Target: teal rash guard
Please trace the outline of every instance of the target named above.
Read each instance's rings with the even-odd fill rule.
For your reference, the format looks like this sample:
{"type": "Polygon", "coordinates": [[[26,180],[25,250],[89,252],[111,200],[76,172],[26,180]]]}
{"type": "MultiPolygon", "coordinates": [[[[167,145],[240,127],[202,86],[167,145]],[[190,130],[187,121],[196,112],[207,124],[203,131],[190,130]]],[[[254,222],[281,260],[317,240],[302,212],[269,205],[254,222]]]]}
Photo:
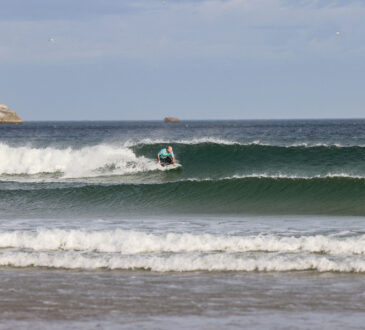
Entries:
{"type": "Polygon", "coordinates": [[[163,159],[164,159],[168,157],[172,159],[174,158],[174,154],[172,151],[171,153],[167,152],[166,148],[162,149],[161,150],[158,154],[162,160],[163,159]]]}

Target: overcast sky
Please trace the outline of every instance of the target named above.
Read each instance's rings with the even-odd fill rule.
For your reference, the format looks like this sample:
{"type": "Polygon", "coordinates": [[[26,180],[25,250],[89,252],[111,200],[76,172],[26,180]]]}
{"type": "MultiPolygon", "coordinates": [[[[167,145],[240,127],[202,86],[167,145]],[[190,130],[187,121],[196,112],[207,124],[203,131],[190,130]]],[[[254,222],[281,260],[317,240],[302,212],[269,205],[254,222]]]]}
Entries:
{"type": "Polygon", "coordinates": [[[0,102],[17,111],[25,120],[101,120],[160,119],[167,115],[190,119],[346,118],[365,116],[365,0],[194,0],[128,0],[0,0],[0,102]]]}

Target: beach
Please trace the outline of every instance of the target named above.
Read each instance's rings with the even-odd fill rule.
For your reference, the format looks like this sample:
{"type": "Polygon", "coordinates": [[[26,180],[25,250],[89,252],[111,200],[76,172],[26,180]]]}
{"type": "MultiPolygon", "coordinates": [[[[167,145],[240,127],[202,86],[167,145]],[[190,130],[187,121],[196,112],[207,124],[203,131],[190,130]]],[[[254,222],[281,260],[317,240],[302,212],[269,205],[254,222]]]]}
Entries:
{"type": "Polygon", "coordinates": [[[168,124],[157,121],[129,121],[27,122],[19,126],[1,125],[0,154],[0,329],[19,328],[143,329],[280,328],[297,329],[320,328],[361,328],[364,320],[365,270],[365,132],[365,120],[242,120],[238,121],[184,121],[168,124]],[[174,148],[177,166],[161,167],[156,160],[157,152],[170,145],[174,148]]]}

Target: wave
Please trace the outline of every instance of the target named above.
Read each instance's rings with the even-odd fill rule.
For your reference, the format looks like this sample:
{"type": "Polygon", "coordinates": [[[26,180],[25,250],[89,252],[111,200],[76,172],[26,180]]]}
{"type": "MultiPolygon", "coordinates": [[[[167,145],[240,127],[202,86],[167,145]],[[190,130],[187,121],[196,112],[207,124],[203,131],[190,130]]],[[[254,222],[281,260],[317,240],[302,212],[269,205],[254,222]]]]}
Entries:
{"type": "Polygon", "coordinates": [[[124,144],[125,146],[130,147],[145,145],[152,145],[161,144],[165,145],[170,144],[183,144],[187,145],[206,144],[229,145],[243,145],[260,144],[260,140],[255,140],[251,142],[244,143],[232,140],[225,139],[213,137],[201,137],[203,138],[181,139],[153,139],[147,138],[135,140],[127,140],[124,144]]]}
{"type": "MultiPolygon", "coordinates": [[[[321,174],[312,176],[294,175],[296,174],[291,175],[278,173],[279,174],[257,173],[251,173],[253,174],[241,175],[235,175],[228,177],[222,178],[222,180],[236,179],[255,178],[260,178],[283,179],[294,179],[292,180],[299,179],[307,180],[318,179],[340,178],[359,179],[365,179],[365,175],[355,175],[347,173],[331,173],[321,174]]],[[[191,181],[204,181],[202,180],[195,178],[191,181]]],[[[212,181],[217,180],[212,178],[206,180],[212,181]]]]}
{"type": "Polygon", "coordinates": [[[345,237],[319,235],[305,236],[284,236],[266,235],[244,236],[201,234],[173,233],[157,234],[118,229],[106,231],[65,230],[60,229],[39,229],[35,231],[16,231],[0,232],[0,249],[7,249],[12,248],[39,251],[76,251],[106,253],[134,254],[149,253],[190,253],[194,252],[211,253],[275,252],[286,253],[317,253],[331,255],[365,255],[365,235],[360,235],[345,237]]]}
{"type": "Polygon", "coordinates": [[[349,144],[337,143],[313,142],[294,142],[290,143],[276,142],[265,142],[257,139],[248,141],[239,141],[231,139],[227,139],[215,137],[203,137],[199,138],[195,138],[187,139],[155,139],[148,138],[132,140],[128,140],[125,142],[125,146],[132,147],[136,146],[161,144],[165,145],[170,144],[183,144],[188,145],[209,144],[224,145],[231,146],[229,145],[248,146],[266,146],[270,147],[291,148],[299,147],[310,148],[322,147],[329,148],[350,148],[354,147],[365,148],[365,145],[361,144],[355,144],[347,143],[349,144]]]}
{"type": "MultiPolygon", "coordinates": [[[[179,163],[183,165],[183,172],[173,180],[185,180],[190,177],[202,179],[213,178],[241,177],[258,176],[279,177],[325,177],[334,172],[334,176],[365,177],[365,166],[362,160],[365,159],[365,148],[359,147],[348,147],[344,148],[319,146],[313,147],[289,147],[269,146],[255,143],[246,145],[224,140],[209,139],[182,141],[173,145],[179,163]]],[[[29,146],[14,147],[0,142],[0,175],[3,180],[19,180],[27,176],[34,176],[34,180],[41,180],[47,177],[51,179],[71,179],[146,174],[156,173],[167,170],[157,164],[155,160],[157,151],[165,144],[151,143],[134,144],[129,146],[125,143],[120,145],[114,144],[101,144],[79,148],[58,148],[49,146],[44,148],[37,148],[29,146]]]]}
{"type": "Polygon", "coordinates": [[[154,161],[143,156],[137,157],[132,150],[124,147],[102,144],[75,149],[68,147],[63,149],[51,147],[42,148],[26,147],[12,147],[4,143],[0,143],[0,157],[2,160],[0,163],[0,174],[4,175],[30,175],[51,173],[63,178],[73,178],[92,177],[104,175],[120,175],[137,173],[164,169],[154,161]]]}
{"type": "Polygon", "coordinates": [[[224,148],[228,151],[253,150],[251,151],[260,150],[279,150],[289,152],[290,150],[303,150],[310,149],[322,151],[327,150],[337,150],[343,152],[345,151],[341,149],[352,151],[359,150],[365,151],[365,145],[346,145],[336,144],[314,143],[316,144],[306,143],[278,144],[274,143],[263,143],[258,140],[246,143],[230,140],[210,138],[196,138],[188,140],[177,140],[173,141],[145,139],[134,141],[135,142],[129,141],[125,142],[124,146],[137,149],[146,148],[148,151],[152,146],[154,151],[159,147],[170,144],[181,149],[184,147],[194,151],[197,147],[201,152],[205,148],[224,148]]]}
{"type": "Polygon", "coordinates": [[[66,214],[70,212],[80,212],[84,214],[103,215],[118,215],[126,213],[139,213],[158,214],[162,213],[175,214],[313,214],[340,215],[365,215],[365,188],[364,179],[340,177],[330,178],[296,179],[280,178],[260,178],[254,177],[206,181],[179,181],[163,183],[123,184],[106,184],[57,187],[44,185],[7,189],[0,189],[0,206],[3,215],[12,214],[18,209],[27,210],[27,214],[40,211],[44,214],[51,212],[66,214]]]}
{"type": "MultiPolygon", "coordinates": [[[[267,173],[268,175],[309,176],[322,176],[328,173],[345,173],[351,176],[365,176],[365,166],[363,161],[365,158],[365,148],[359,147],[350,147],[320,146],[310,147],[296,146],[290,147],[270,146],[258,144],[245,145],[237,144],[228,144],[206,143],[193,144],[177,143],[173,145],[177,158],[183,166],[185,174],[196,177],[225,177],[235,175],[250,175],[254,173],[267,173]]],[[[149,158],[154,158],[157,149],[158,151],[164,144],[141,144],[136,145],[132,148],[137,156],[143,156],[149,158]]]]}
{"type": "Polygon", "coordinates": [[[322,272],[365,272],[365,235],[356,235],[345,237],[333,235],[296,236],[288,237],[262,235],[244,236],[172,233],[156,234],[116,229],[112,231],[95,231],[48,229],[40,229],[36,232],[18,231],[0,233],[0,266],[15,267],[39,267],[73,269],[97,269],[146,270],[162,272],[211,271],[264,271],[268,272],[287,271],[301,271],[308,270],[322,272]]]}
{"type": "Polygon", "coordinates": [[[293,256],[289,255],[253,255],[249,256],[233,254],[219,254],[197,255],[193,254],[173,255],[164,256],[162,255],[138,255],[134,256],[122,255],[87,255],[79,253],[61,253],[31,252],[5,252],[0,254],[0,266],[15,267],[40,267],[70,269],[89,269],[132,270],[146,270],[160,272],[222,271],[269,272],[307,271],[328,272],[365,272],[365,259],[358,257],[335,257],[308,255],[293,256]]]}

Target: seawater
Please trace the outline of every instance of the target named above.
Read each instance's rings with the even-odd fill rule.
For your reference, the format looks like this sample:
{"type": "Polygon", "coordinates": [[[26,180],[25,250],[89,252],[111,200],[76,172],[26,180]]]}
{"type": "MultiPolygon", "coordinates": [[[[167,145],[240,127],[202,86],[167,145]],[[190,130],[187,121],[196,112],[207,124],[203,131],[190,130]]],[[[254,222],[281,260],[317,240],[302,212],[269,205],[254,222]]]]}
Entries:
{"type": "Polygon", "coordinates": [[[299,328],[324,327],[323,320],[333,325],[355,327],[361,326],[365,285],[365,217],[365,120],[321,120],[316,121],[190,121],[169,125],[158,122],[32,122],[17,126],[0,125],[0,254],[1,280],[0,317],[4,328],[25,325],[35,328],[53,326],[97,327],[97,321],[107,328],[132,327],[190,327],[209,328],[214,324],[233,329],[242,325],[249,327],[290,326],[299,328]],[[156,152],[171,144],[177,158],[177,167],[163,168],[156,163],[156,152]],[[74,300],[74,309],[67,306],[70,299],[74,300]]]}

